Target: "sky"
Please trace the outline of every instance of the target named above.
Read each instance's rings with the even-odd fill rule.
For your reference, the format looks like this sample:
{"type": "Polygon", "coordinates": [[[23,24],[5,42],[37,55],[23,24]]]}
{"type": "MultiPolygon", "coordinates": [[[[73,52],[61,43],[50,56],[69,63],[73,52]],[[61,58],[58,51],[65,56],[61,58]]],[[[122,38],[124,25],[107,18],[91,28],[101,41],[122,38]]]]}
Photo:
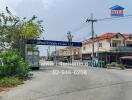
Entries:
{"type": "MultiPolygon", "coordinates": [[[[63,40],[67,41],[67,31],[71,31],[73,36],[74,36],[73,40],[77,42],[87,39],[91,37],[91,28],[90,23],[86,23],[86,19],[91,17],[90,16],[92,12],[93,14],[95,19],[105,18],[110,17],[110,10],[109,8],[116,5],[119,5],[125,8],[125,14],[128,15],[132,14],[132,8],[131,3],[132,5],[132,0],[1,0],[0,7],[3,10],[5,6],[9,7],[13,13],[20,17],[30,17],[33,15],[37,15],[39,19],[40,19],[44,20],[43,25],[45,30],[41,37],[42,40],[43,36],[45,39],[50,40],[63,40]],[[80,28],[83,24],[84,26],[85,27],[81,28],[80,28]]],[[[96,22],[94,25],[95,33],[99,35],[100,34],[102,34],[106,32],[115,32],[128,33],[132,33],[132,27],[131,29],[132,23],[132,19],[126,19],[122,20],[106,21],[96,22]]],[[[46,55],[47,51],[47,46],[39,46],[41,56],[42,55],[46,55]]],[[[54,50],[54,46],[52,46],[50,50],[54,50]]],[[[57,47],[58,50],[61,47],[57,47]]]]}

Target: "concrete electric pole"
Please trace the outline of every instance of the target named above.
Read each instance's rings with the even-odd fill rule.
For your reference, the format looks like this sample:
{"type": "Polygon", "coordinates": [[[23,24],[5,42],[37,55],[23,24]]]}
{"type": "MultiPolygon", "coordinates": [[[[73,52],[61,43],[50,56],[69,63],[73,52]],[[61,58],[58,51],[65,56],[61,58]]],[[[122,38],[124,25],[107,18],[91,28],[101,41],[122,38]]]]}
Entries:
{"type": "Polygon", "coordinates": [[[55,45],[55,49],[54,60],[54,64],[56,67],[57,63],[57,49],[55,45]]]}
{"type": "Polygon", "coordinates": [[[87,23],[91,22],[91,26],[92,34],[92,57],[91,55],[92,59],[92,67],[94,67],[94,39],[95,35],[94,30],[94,22],[97,22],[97,20],[93,18],[93,14],[91,14],[91,18],[86,20],[86,22],[89,22],[87,23]]]}
{"type": "MultiPolygon", "coordinates": [[[[68,31],[67,36],[68,42],[72,42],[73,36],[70,31],[69,33],[68,31]]],[[[72,50],[72,46],[70,46],[70,61],[72,64],[73,57],[72,50]]]]}

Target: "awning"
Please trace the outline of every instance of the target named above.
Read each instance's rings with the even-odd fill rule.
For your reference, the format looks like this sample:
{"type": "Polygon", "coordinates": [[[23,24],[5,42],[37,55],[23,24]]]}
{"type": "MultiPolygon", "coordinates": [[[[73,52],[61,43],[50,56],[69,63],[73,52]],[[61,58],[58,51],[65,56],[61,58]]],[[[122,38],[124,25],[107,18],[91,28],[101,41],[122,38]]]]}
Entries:
{"type": "Polygon", "coordinates": [[[132,59],[132,56],[122,56],[124,57],[120,57],[120,59],[132,59]]]}

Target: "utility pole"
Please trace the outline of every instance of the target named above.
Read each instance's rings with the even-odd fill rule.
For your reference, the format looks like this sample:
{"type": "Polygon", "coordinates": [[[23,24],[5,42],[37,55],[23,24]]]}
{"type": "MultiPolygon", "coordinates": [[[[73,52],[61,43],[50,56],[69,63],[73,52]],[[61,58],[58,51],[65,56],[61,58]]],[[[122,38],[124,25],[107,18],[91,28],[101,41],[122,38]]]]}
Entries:
{"type": "Polygon", "coordinates": [[[50,60],[50,46],[48,46],[47,51],[47,59],[50,60]]]}
{"type": "MultiPolygon", "coordinates": [[[[70,31],[69,33],[68,31],[67,36],[68,42],[72,42],[73,36],[70,31]]],[[[73,56],[72,53],[72,46],[70,46],[70,62],[72,63],[73,56]]]]}
{"type": "Polygon", "coordinates": [[[46,49],[47,51],[47,60],[49,60],[48,49],[46,49]]]}
{"type": "Polygon", "coordinates": [[[57,63],[57,50],[55,45],[55,49],[54,60],[54,64],[56,67],[57,63]]]}
{"type": "Polygon", "coordinates": [[[51,55],[50,54],[50,46],[48,46],[49,58],[49,60],[51,55]]]}
{"type": "Polygon", "coordinates": [[[94,23],[98,21],[97,20],[93,18],[93,14],[91,14],[91,18],[86,20],[86,22],[89,22],[87,23],[91,22],[91,26],[92,34],[92,57],[91,55],[92,59],[92,67],[94,67],[94,39],[95,35],[94,30],[94,23]]]}
{"type": "Polygon", "coordinates": [[[47,48],[47,60],[49,60],[49,50],[47,48]]]}

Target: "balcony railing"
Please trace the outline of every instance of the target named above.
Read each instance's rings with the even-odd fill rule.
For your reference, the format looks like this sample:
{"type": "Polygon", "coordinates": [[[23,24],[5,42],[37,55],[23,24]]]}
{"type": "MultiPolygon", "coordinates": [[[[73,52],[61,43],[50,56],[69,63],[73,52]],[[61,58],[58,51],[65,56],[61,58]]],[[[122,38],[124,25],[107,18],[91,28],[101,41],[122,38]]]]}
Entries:
{"type": "Polygon", "coordinates": [[[132,47],[127,47],[120,46],[116,47],[111,47],[111,50],[109,51],[114,52],[132,52],[132,47]]]}

